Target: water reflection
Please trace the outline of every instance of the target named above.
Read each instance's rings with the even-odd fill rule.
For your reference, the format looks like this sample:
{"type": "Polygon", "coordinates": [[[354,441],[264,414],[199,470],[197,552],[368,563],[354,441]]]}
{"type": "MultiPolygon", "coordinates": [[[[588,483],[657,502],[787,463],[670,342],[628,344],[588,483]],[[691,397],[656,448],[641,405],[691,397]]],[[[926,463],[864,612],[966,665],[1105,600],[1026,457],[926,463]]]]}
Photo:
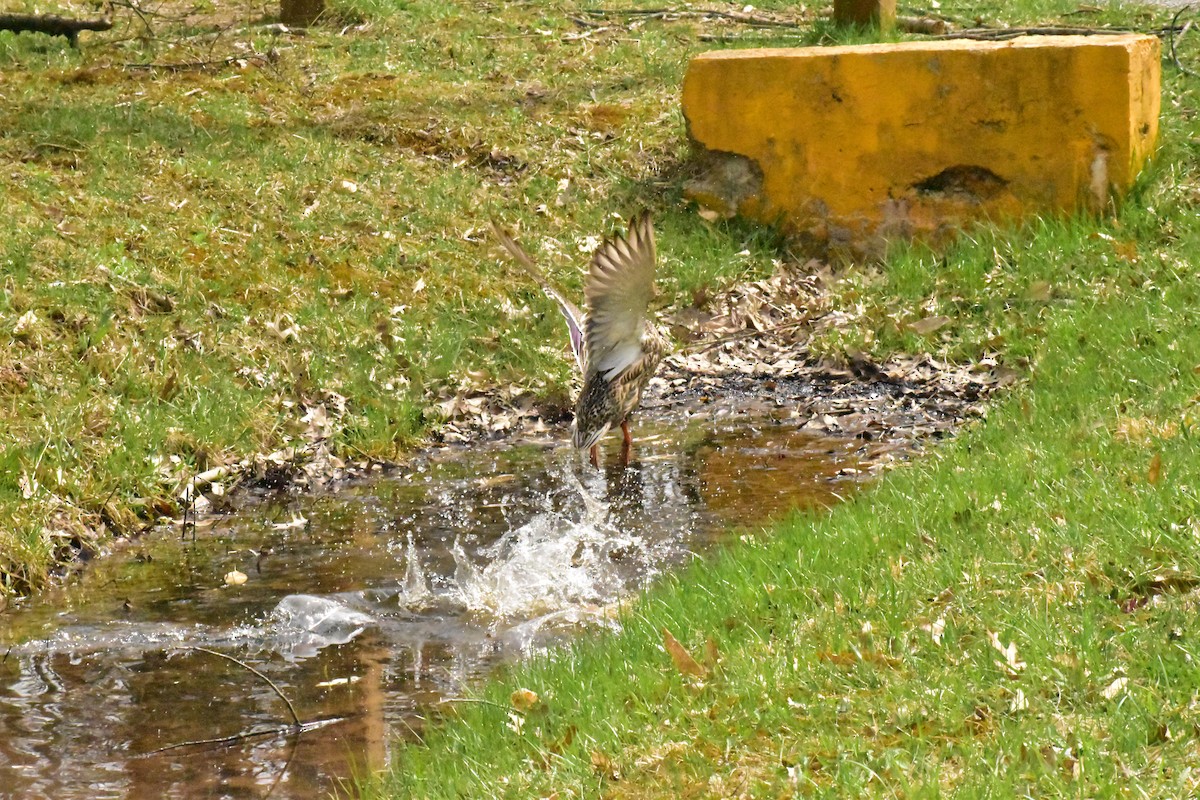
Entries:
{"type": "Polygon", "coordinates": [[[17,798],[324,798],[350,775],[386,766],[390,738],[415,734],[429,711],[500,662],[586,629],[615,625],[612,603],[717,540],[730,524],[747,524],[794,504],[827,505],[847,488],[867,443],[811,437],[783,418],[681,422],[678,418],[640,427],[636,461],[627,469],[588,470],[570,449],[540,445],[437,451],[393,475],[331,495],[257,502],[184,544],[166,533],[97,563],[76,584],[2,618],[6,655],[0,671],[0,796],[17,798]],[[269,685],[243,667],[193,647],[213,648],[251,665],[279,685],[304,721],[336,720],[298,737],[270,732],[291,721],[285,705],[269,685]],[[236,568],[250,577],[242,587],[223,586],[223,575],[236,568]],[[252,738],[220,741],[250,731],[268,731],[252,738]]]}

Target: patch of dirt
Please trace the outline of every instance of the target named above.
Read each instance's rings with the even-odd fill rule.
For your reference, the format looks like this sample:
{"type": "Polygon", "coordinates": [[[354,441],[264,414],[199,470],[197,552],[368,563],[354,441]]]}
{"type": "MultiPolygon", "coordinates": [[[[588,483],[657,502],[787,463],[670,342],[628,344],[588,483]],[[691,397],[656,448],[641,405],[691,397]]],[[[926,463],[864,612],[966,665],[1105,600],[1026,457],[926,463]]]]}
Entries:
{"type": "Polygon", "coordinates": [[[352,109],[318,121],[340,138],[364,141],[373,144],[393,147],[449,164],[462,164],[488,172],[500,180],[509,180],[527,170],[529,166],[518,158],[489,145],[475,134],[443,127],[431,120],[422,126],[409,126],[393,121],[373,120],[365,117],[359,109],[352,109]]]}

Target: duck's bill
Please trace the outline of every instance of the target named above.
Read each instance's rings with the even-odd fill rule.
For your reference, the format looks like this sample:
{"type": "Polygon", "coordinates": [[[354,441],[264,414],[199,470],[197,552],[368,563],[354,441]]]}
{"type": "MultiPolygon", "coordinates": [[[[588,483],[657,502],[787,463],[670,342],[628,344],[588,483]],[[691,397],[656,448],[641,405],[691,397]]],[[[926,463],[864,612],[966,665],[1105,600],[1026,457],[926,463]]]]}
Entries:
{"type": "Polygon", "coordinates": [[[599,440],[609,429],[610,425],[606,424],[597,429],[589,430],[581,430],[575,421],[571,425],[572,444],[576,449],[585,450],[589,449],[596,444],[599,440]]]}

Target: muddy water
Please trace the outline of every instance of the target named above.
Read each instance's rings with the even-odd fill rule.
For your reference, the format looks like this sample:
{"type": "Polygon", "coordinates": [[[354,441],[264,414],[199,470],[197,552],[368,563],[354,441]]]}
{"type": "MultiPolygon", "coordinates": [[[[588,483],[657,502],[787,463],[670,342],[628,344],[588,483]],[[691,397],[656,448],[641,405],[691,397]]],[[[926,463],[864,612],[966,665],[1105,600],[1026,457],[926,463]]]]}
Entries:
{"type": "Polygon", "coordinates": [[[612,603],[719,541],[731,524],[751,524],[793,505],[827,505],[851,489],[867,447],[862,440],[816,438],[782,414],[749,417],[729,408],[640,424],[635,462],[627,468],[587,468],[570,449],[545,443],[478,446],[432,453],[389,475],[324,496],[259,499],[180,542],[179,532],[162,533],[95,564],[69,586],[0,619],[0,798],[323,798],[353,775],[387,765],[389,738],[414,735],[428,717],[499,663],[583,631],[614,626],[612,603]],[[301,734],[278,731],[292,720],[282,699],[249,665],[274,682],[307,726],[301,734]],[[235,569],[248,576],[244,585],[226,586],[224,576],[235,569]],[[206,651],[231,655],[245,666],[206,651]]]}

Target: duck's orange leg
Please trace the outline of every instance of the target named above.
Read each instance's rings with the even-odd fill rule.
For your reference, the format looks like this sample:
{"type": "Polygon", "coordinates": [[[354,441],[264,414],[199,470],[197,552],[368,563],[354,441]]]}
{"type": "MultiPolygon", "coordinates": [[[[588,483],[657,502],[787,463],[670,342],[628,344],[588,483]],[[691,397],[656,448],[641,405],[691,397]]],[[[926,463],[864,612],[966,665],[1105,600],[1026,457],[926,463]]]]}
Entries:
{"type": "Polygon", "coordinates": [[[590,461],[591,465],[598,468],[598,444],[591,446],[589,451],[590,461]]]}
{"type": "Polygon", "coordinates": [[[632,439],[627,420],[621,422],[621,427],[623,434],[623,439],[621,455],[621,463],[624,467],[628,465],[631,451],[632,439]]]}

